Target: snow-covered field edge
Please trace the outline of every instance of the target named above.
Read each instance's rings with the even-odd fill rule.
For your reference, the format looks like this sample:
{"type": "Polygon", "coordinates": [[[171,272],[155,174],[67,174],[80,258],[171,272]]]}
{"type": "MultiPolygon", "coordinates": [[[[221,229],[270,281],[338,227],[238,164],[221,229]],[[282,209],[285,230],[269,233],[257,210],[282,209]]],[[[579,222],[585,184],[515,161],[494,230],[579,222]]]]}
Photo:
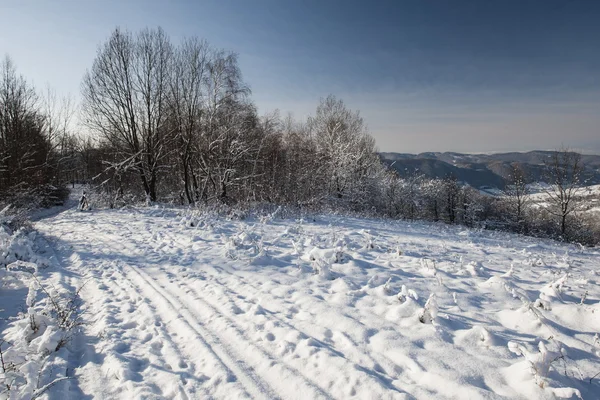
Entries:
{"type": "MultiPolygon", "coordinates": [[[[39,233],[29,227],[19,229],[12,231],[9,224],[11,217],[2,213],[0,217],[0,327],[0,399],[36,399],[42,397],[52,388],[54,395],[68,390],[73,379],[72,372],[68,369],[69,361],[73,356],[71,342],[80,333],[81,315],[79,292],[82,288],[69,286],[65,275],[51,247],[39,233]]],[[[50,211],[52,216],[66,208],[62,207],[50,211]]]]}

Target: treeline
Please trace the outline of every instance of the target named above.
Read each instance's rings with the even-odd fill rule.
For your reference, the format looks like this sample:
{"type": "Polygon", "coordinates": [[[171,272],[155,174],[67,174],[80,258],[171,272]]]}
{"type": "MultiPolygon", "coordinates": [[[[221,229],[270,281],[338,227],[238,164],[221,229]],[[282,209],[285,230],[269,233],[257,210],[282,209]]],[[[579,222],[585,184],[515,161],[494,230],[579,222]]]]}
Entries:
{"type": "Polygon", "coordinates": [[[95,62],[83,81],[83,112],[85,124],[97,137],[107,165],[101,172],[107,190],[118,198],[134,185],[143,191],[151,202],[176,194],[187,204],[217,200],[229,204],[240,201],[263,201],[290,204],[315,204],[333,197],[354,207],[367,202],[369,184],[380,168],[374,141],[368,134],[360,116],[348,110],[342,101],[332,96],[322,100],[314,116],[301,125],[289,118],[281,119],[277,113],[260,117],[250,97],[250,91],[244,82],[235,54],[213,48],[205,41],[192,37],[175,46],[161,29],[141,31],[138,35],[116,29],[109,39],[99,50],[95,62]]]}
{"type": "Polygon", "coordinates": [[[590,245],[600,245],[600,215],[590,210],[598,199],[598,194],[587,193],[583,176],[584,169],[580,154],[563,149],[554,152],[545,164],[544,184],[535,193],[531,191],[532,184],[541,185],[537,182],[532,182],[518,163],[512,164],[510,171],[505,178],[508,183],[501,194],[492,196],[469,186],[461,185],[455,178],[450,176],[443,179],[431,179],[416,175],[409,178],[400,178],[389,171],[385,179],[381,181],[380,192],[382,202],[378,208],[390,217],[412,220],[440,221],[450,224],[458,224],[476,228],[499,230],[590,245]]]}
{"type": "Polygon", "coordinates": [[[83,78],[80,120],[86,133],[78,138],[69,130],[70,107],[41,99],[22,77],[18,77],[11,62],[6,60],[3,69],[3,82],[0,141],[0,197],[21,188],[52,184],[56,187],[73,182],[86,183],[94,188],[94,197],[112,208],[136,201],[159,201],[188,205],[212,203],[243,207],[258,203],[279,204],[304,212],[329,210],[365,213],[403,219],[436,221],[505,230],[587,243],[598,243],[598,236],[580,213],[581,163],[575,152],[559,151],[548,165],[547,201],[536,203],[528,190],[527,179],[517,165],[513,168],[505,196],[490,197],[451,178],[431,180],[416,176],[404,180],[381,162],[362,118],[333,95],[321,100],[313,116],[302,122],[274,113],[260,116],[253,102],[234,53],[212,47],[204,40],[190,38],[174,44],[160,28],[133,33],[117,29],[99,48],[93,64],[83,78]]]}
{"type": "Polygon", "coordinates": [[[66,130],[72,114],[69,102],[60,103],[49,89],[43,96],[18,73],[11,59],[7,55],[0,65],[0,207],[4,203],[10,203],[14,206],[23,206],[35,207],[49,205],[64,198],[68,193],[59,187],[69,174],[75,171],[75,159],[77,151],[77,139],[66,130]]]}

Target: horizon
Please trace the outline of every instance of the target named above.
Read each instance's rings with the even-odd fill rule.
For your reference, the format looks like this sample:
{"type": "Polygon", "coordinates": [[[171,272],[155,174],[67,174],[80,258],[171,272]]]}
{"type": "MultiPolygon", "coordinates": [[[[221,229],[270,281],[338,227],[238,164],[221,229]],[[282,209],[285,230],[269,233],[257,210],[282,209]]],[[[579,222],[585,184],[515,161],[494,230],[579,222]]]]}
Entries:
{"type": "Polygon", "coordinates": [[[600,152],[589,152],[585,150],[574,148],[563,148],[559,147],[552,149],[539,149],[507,151],[496,151],[492,150],[483,152],[474,151],[476,152],[467,152],[445,151],[424,151],[416,153],[407,152],[387,151],[378,151],[378,153],[397,154],[418,155],[428,153],[441,154],[448,153],[452,153],[470,155],[498,155],[514,153],[518,153],[523,154],[535,152],[548,152],[550,153],[563,151],[564,150],[581,154],[581,155],[596,156],[600,156],[600,152]]]}
{"type": "Polygon", "coordinates": [[[48,84],[60,96],[71,95],[76,102],[80,100],[79,86],[86,69],[91,67],[98,48],[117,26],[135,32],[143,28],[161,26],[176,44],[183,37],[196,36],[208,40],[211,45],[238,53],[242,73],[261,115],[279,109],[283,115],[291,112],[299,121],[314,113],[320,99],[332,93],[345,101],[349,108],[360,111],[381,152],[418,154],[424,152],[453,152],[473,154],[520,152],[567,147],[585,154],[600,154],[600,77],[599,28],[600,4],[585,1],[507,2],[493,4],[464,1],[448,4],[444,2],[381,2],[371,6],[360,2],[297,2],[258,1],[251,4],[240,1],[172,2],[112,1],[84,4],[71,0],[51,4],[40,0],[0,4],[0,12],[7,22],[0,25],[0,55],[10,55],[20,73],[41,92],[48,84]]]}

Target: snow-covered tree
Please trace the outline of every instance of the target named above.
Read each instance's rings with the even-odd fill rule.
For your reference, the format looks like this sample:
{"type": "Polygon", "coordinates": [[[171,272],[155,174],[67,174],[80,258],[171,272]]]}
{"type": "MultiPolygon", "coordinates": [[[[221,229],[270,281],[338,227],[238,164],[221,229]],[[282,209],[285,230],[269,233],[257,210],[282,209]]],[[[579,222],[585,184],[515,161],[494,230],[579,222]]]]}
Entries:
{"type": "Polygon", "coordinates": [[[515,226],[519,232],[524,233],[527,231],[527,215],[531,201],[530,192],[527,185],[528,181],[525,171],[520,164],[512,164],[509,172],[506,177],[506,185],[504,191],[503,204],[506,209],[508,222],[515,226]]]}
{"type": "Polygon", "coordinates": [[[308,125],[316,145],[318,168],[316,173],[323,178],[329,194],[340,199],[354,195],[364,194],[364,186],[374,167],[380,163],[375,151],[375,141],[368,133],[363,121],[358,112],[351,112],[341,100],[331,95],[321,100],[314,117],[309,118],[308,125]]]}
{"type": "Polygon", "coordinates": [[[568,226],[568,218],[574,214],[581,206],[578,197],[582,189],[582,181],[583,165],[581,159],[581,154],[569,151],[568,149],[562,149],[552,153],[550,160],[546,162],[546,176],[549,186],[545,191],[549,201],[548,211],[557,218],[560,228],[560,234],[564,237],[567,232],[568,226]]]}

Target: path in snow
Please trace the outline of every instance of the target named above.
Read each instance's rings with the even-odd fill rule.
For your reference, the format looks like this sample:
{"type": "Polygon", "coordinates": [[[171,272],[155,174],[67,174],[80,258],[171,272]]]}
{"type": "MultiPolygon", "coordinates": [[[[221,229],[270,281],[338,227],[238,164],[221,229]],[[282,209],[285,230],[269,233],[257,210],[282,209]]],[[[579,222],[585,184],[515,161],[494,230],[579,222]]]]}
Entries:
{"type": "MultiPolygon", "coordinates": [[[[598,356],[594,351],[593,334],[600,330],[597,279],[589,262],[599,266],[596,252],[565,256],[556,253],[576,250],[522,239],[508,245],[506,236],[482,235],[478,238],[454,228],[402,225],[353,220],[336,225],[274,222],[181,221],[174,210],[131,209],[82,212],[70,210],[35,224],[53,246],[63,268],[87,282],[82,294],[86,309],[85,339],[74,342],[77,357],[71,360],[79,383],[71,398],[92,395],[98,398],[258,398],[270,399],[347,398],[552,398],[553,392],[534,385],[526,360],[508,351],[508,341],[516,341],[530,347],[551,336],[575,353],[567,368],[591,373],[598,356]],[[569,269],[573,283],[553,306],[556,315],[540,310],[546,323],[541,323],[522,304],[542,297],[539,290],[569,269]],[[430,294],[435,292],[441,315],[435,324],[419,324],[418,314],[430,294]],[[341,248],[343,257],[330,265],[333,280],[311,274],[312,264],[341,248]],[[575,308],[584,286],[588,291],[587,306],[575,308]],[[401,303],[396,295],[404,285],[408,299],[401,303]],[[580,314],[580,320],[571,319],[572,310],[580,314]]],[[[570,387],[579,385],[557,375],[548,378],[570,387]]],[[[591,385],[586,392],[598,390],[598,385],[591,385]]]]}

